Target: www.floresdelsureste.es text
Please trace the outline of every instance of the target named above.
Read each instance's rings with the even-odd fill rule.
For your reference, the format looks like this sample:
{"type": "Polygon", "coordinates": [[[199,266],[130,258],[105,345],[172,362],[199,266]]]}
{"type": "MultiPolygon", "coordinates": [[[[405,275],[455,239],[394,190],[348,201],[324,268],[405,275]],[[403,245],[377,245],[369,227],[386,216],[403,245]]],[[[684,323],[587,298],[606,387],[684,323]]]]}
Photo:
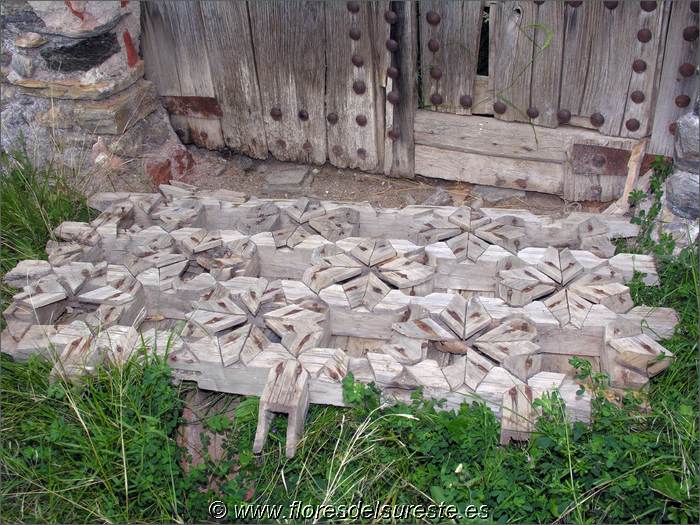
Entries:
{"type": "Polygon", "coordinates": [[[346,505],[305,504],[300,501],[294,501],[289,504],[248,504],[228,506],[224,501],[216,500],[209,504],[209,514],[213,519],[254,520],[276,520],[280,519],[295,520],[359,520],[359,521],[415,518],[421,520],[451,520],[464,518],[478,520],[489,519],[491,508],[486,505],[468,504],[461,508],[457,505],[444,503],[390,505],[379,502],[368,503],[361,501],[346,505]]]}

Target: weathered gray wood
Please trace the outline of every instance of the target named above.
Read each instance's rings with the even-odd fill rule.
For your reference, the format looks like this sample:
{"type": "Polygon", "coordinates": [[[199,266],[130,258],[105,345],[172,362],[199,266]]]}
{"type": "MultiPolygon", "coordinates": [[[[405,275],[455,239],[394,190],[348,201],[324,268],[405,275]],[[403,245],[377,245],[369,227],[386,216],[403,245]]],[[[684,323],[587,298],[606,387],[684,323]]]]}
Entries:
{"type": "MultiPolygon", "coordinates": [[[[418,101],[418,92],[416,84],[418,51],[417,46],[416,2],[393,2],[392,7],[397,15],[397,21],[392,27],[391,35],[399,44],[399,49],[391,55],[391,65],[399,69],[399,77],[395,81],[387,78],[387,85],[397,89],[400,93],[400,102],[394,106],[387,102],[386,111],[387,117],[384,170],[385,174],[397,177],[404,177],[413,178],[415,162],[414,155],[414,118],[418,101]],[[393,140],[388,136],[389,128],[401,134],[397,140],[393,140]]],[[[381,71],[382,76],[386,72],[381,71]]]]}
{"type": "Polygon", "coordinates": [[[428,0],[419,3],[420,13],[419,21],[421,41],[421,75],[423,94],[423,105],[428,106],[437,111],[459,114],[471,114],[471,109],[460,105],[460,96],[470,96],[474,99],[474,87],[478,62],[480,36],[482,24],[482,1],[428,0]],[[440,22],[436,25],[429,24],[427,14],[431,12],[437,13],[440,17],[440,22]],[[443,103],[436,106],[431,103],[430,96],[436,92],[443,97],[443,103]],[[440,79],[434,79],[431,75],[432,68],[439,68],[442,74],[440,79]],[[429,48],[429,42],[434,39],[439,45],[439,49],[434,53],[429,48]]]}
{"type": "MultiPolygon", "coordinates": [[[[152,72],[154,77],[163,75],[167,81],[156,81],[158,86],[164,85],[169,93],[175,96],[216,97],[211,76],[211,72],[199,2],[190,1],[167,1],[146,5],[144,11],[147,22],[146,30],[155,29],[154,40],[145,39],[148,43],[144,50],[158,56],[156,67],[152,72]],[[172,55],[174,60],[163,55],[172,55]]],[[[191,141],[200,146],[213,150],[224,146],[219,118],[208,119],[182,115],[178,120],[186,127],[184,131],[191,141]]]]}
{"type": "Polygon", "coordinates": [[[534,27],[536,20],[536,4],[529,2],[508,0],[497,6],[492,4],[491,11],[495,25],[495,40],[490,40],[489,44],[494,47],[496,56],[494,84],[494,101],[500,101],[506,105],[506,111],[502,114],[494,114],[498,120],[529,122],[526,112],[530,103],[530,90],[532,67],[534,27]]]}
{"type": "Polygon", "coordinates": [[[651,140],[648,149],[651,154],[669,155],[673,154],[673,136],[668,127],[691,108],[680,108],[675,105],[675,98],[680,95],[686,95],[690,97],[691,103],[695,100],[700,83],[697,72],[687,78],[680,75],[679,68],[682,63],[698,64],[698,39],[689,42],[683,39],[683,30],[687,27],[698,26],[698,14],[691,11],[690,6],[691,2],[687,0],[674,0],[671,6],[671,10],[668,26],[661,76],[658,86],[658,96],[656,100],[651,140]]]}
{"type": "Polygon", "coordinates": [[[530,105],[539,112],[539,116],[532,120],[535,124],[548,127],[558,127],[557,115],[562,68],[562,63],[564,40],[564,18],[565,8],[563,0],[551,0],[536,6],[537,26],[534,32],[534,43],[530,105]]]}
{"type": "Polygon", "coordinates": [[[322,164],[326,159],[325,118],[324,104],[325,90],[325,61],[324,52],[326,41],[323,3],[298,0],[274,0],[263,2],[252,2],[248,4],[265,128],[269,151],[279,160],[322,164]],[[280,120],[275,120],[271,114],[273,108],[281,110],[280,120]],[[308,119],[303,121],[299,116],[300,111],[307,111],[308,119]]]}
{"type": "Polygon", "coordinates": [[[379,85],[385,71],[379,71],[379,54],[389,53],[384,44],[389,34],[388,25],[382,19],[386,2],[361,2],[358,13],[351,13],[343,2],[326,2],[325,9],[326,96],[325,94],[326,114],[334,113],[338,119],[336,123],[324,121],[327,134],[329,160],[334,166],[356,168],[368,171],[375,171],[380,168],[383,161],[384,136],[383,95],[379,85]],[[352,28],[361,31],[359,40],[352,39],[347,35],[352,28]],[[363,62],[360,68],[351,62],[353,56],[359,57],[363,62]],[[362,115],[367,121],[363,127],[355,120],[362,115]],[[381,18],[382,24],[377,23],[377,18],[381,18]],[[379,27],[382,32],[374,34],[379,27]]]}
{"type": "MultiPolygon", "coordinates": [[[[602,2],[593,2],[589,5],[591,21],[591,27],[596,28],[595,33],[596,37],[592,39],[588,72],[580,114],[585,117],[599,112],[604,118],[604,122],[600,128],[601,133],[609,135],[619,135],[623,119],[632,63],[635,59],[635,48],[639,2],[622,2],[614,9],[606,9],[602,2]]],[[[641,74],[648,75],[655,64],[647,64],[647,71],[641,74]]]]}
{"type": "MultiPolygon", "coordinates": [[[[657,8],[652,11],[648,12],[640,8],[638,2],[631,2],[625,7],[633,9],[628,15],[624,30],[632,45],[633,58],[644,60],[647,64],[647,69],[642,75],[629,70],[630,78],[625,109],[620,132],[620,136],[639,138],[648,136],[652,126],[654,101],[659,80],[657,69],[661,64],[658,59],[663,56],[666,37],[665,30],[668,19],[668,13],[671,3],[667,2],[659,3],[657,8]],[[651,40],[645,43],[638,41],[637,32],[643,29],[651,30],[651,40]],[[637,119],[640,123],[639,130],[628,130],[624,123],[631,119],[637,119]],[[630,95],[635,92],[641,92],[644,96],[644,100],[637,104],[630,95]]],[[[669,96],[663,93],[659,93],[662,97],[669,96]]],[[[622,195],[625,200],[628,195],[622,195]]]]}
{"type": "Polygon", "coordinates": [[[248,13],[247,2],[224,2],[205,0],[200,3],[209,60],[212,65],[211,72],[215,94],[222,111],[221,124],[224,142],[226,146],[252,157],[263,159],[267,157],[267,143],[265,133],[248,13]]]}
{"type": "Polygon", "coordinates": [[[579,115],[584,91],[586,84],[586,77],[592,39],[591,35],[598,31],[593,25],[592,11],[594,2],[585,2],[577,7],[567,4],[565,8],[564,47],[563,54],[559,107],[566,110],[570,111],[572,115],[579,115]]]}

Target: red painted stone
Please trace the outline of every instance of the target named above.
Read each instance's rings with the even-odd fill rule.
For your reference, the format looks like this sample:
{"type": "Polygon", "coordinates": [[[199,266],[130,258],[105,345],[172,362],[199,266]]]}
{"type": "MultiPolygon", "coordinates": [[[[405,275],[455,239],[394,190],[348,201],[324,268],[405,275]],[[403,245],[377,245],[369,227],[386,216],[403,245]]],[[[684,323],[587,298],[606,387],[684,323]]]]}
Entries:
{"type": "Polygon", "coordinates": [[[120,3],[120,7],[124,8],[124,7],[128,6],[129,0],[121,0],[120,3]]]}
{"type": "Polygon", "coordinates": [[[191,170],[194,165],[194,159],[190,152],[187,149],[183,148],[177,150],[173,156],[176,164],[175,169],[176,169],[176,173],[180,176],[184,175],[191,170]]]}
{"type": "Polygon", "coordinates": [[[84,20],[84,12],[79,11],[75,9],[72,5],[72,2],[69,0],[64,0],[64,4],[67,6],[71,13],[82,21],[84,20]]]}
{"type": "Polygon", "coordinates": [[[132,39],[128,30],[124,30],[123,35],[123,39],[126,50],[127,56],[127,63],[129,67],[134,67],[138,64],[139,60],[138,54],[133,43],[132,39]]]}
{"type": "Polygon", "coordinates": [[[146,173],[150,179],[154,187],[157,187],[162,184],[168,184],[172,179],[171,167],[172,163],[170,159],[164,159],[166,160],[155,161],[151,161],[146,164],[146,173]]]}

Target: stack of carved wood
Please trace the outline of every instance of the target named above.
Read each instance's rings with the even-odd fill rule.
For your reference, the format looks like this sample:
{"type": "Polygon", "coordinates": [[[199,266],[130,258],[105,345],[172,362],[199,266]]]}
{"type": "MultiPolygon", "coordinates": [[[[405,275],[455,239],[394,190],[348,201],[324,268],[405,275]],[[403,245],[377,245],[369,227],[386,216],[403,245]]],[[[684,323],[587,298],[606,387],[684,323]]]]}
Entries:
{"type": "Polygon", "coordinates": [[[343,405],[341,381],[351,372],[356,380],[379,385],[387,399],[407,399],[416,388],[450,408],[477,400],[485,402],[502,420],[502,441],[527,438],[538,414],[531,401],[556,389],[573,420],[590,420],[590,396],[579,389],[570,360],[574,356],[589,360],[594,370],[608,373],[613,387],[641,389],[670,363],[671,354],[656,341],[671,336],[678,318],[672,309],[634,306],[626,283],[639,271],[648,285],[658,282],[654,262],[648,255],[614,254],[611,238],[635,235],[635,228],[623,218],[578,213],[556,220],[518,210],[415,206],[398,209],[375,209],[369,205],[310,200],[260,200],[229,191],[204,191],[182,184],[161,186],[159,194],[102,193],[91,198],[91,205],[102,213],[90,223],[64,222],[47,245],[48,261],[24,261],[4,276],[7,283],[21,290],[3,314],[8,326],[2,334],[2,349],[20,360],[37,353],[54,360],[53,375],[77,380],[100,364],[118,365],[144,347],[168,358],[175,378],[193,380],[206,389],[262,397],[256,450],[262,449],[272,413],[290,413],[288,455],[294,453],[308,403],[343,405]]]}

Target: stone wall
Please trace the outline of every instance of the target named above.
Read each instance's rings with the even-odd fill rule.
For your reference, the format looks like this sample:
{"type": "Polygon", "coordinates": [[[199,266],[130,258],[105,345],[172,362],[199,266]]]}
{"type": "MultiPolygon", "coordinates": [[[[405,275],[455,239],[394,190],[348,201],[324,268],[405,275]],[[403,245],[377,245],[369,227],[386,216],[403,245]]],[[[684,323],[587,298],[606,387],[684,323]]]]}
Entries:
{"type": "Polygon", "coordinates": [[[10,0],[2,5],[2,147],[7,151],[24,146],[32,159],[39,166],[53,165],[57,169],[67,168],[74,174],[86,175],[93,189],[125,184],[134,179],[151,179],[154,184],[185,178],[193,163],[192,157],[179,141],[151,83],[143,78],[144,64],[139,55],[140,27],[140,3],[136,1],[38,1],[10,0]]]}

